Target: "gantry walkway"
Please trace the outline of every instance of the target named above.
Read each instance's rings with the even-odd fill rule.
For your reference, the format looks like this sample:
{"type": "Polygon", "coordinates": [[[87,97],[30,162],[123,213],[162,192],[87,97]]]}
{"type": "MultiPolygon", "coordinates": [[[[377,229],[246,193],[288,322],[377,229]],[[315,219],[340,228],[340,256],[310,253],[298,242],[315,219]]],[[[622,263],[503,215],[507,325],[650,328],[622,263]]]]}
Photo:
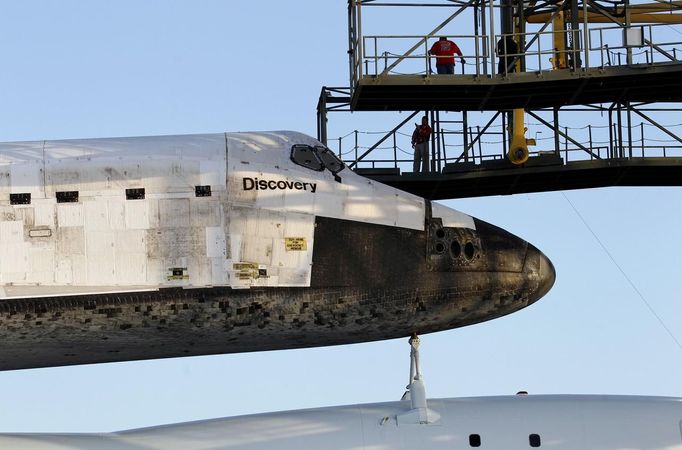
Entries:
{"type": "MultiPolygon", "coordinates": [[[[672,23],[625,24],[614,18],[617,24],[579,23],[580,28],[546,31],[548,23],[536,30],[528,30],[534,17],[542,17],[542,13],[528,17],[522,31],[496,33],[475,27],[473,34],[458,34],[445,36],[460,47],[466,64],[457,63],[455,75],[439,75],[435,73],[436,57],[428,52],[440,34],[434,32],[423,35],[359,35],[357,30],[351,30],[350,68],[351,108],[357,111],[391,111],[443,109],[456,110],[498,110],[520,108],[542,108],[595,103],[628,102],[676,102],[682,99],[682,63],[677,56],[682,47],[682,27],[674,22],[676,18],[682,20],[682,5],[671,1],[671,11],[663,17],[672,23]],[[506,50],[512,70],[504,75],[499,74],[498,63],[501,49],[495,43],[509,36],[523,44],[523,50],[513,54],[506,50]],[[556,49],[558,34],[562,35],[564,50],[556,49]]],[[[471,0],[449,17],[446,22],[453,20],[470,7],[481,16],[483,2],[471,0]]],[[[358,29],[368,31],[357,21],[364,3],[358,1],[350,17],[358,29]]],[[[657,14],[648,20],[661,20],[657,14]]],[[[585,8],[590,4],[589,0],[584,1],[585,8]]]]}
{"type": "MultiPolygon", "coordinates": [[[[559,109],[549,108],[527,112],[526,130],[534,142],[528,160],[519,166],[508,159],[507,116],[504,112],[452,112],[433,111],[427,114],[435,129],[430,143],[431,155],[428,172],[413,173],[413,151],[410,145],[413,123],[417,122],[421,112],[403,113],[404,118],[393,130],[378,132],[357,130],[340,137],[329,137],[326,142],[350,168],[365,176],[430,199],[458,198],[614,186],[682,186],[682,105],[661,104],[653,106],[638,104],[626,106],[612,104],[607,106],[591,105],[559,109]],[[560,121],[560,116],[580,117],[587,125],[568,126],[560,121]]],[[[327,106],[333,111],[349,106],[350,98],[342,88],[332,88],[322,92],[327,106]]]]}
{"type": "Polygon", "coordinates": [[[654,64],[637,64],[629,66],[615,66],[574,71],[568,69],[542,72],[526,72],[505,76],[461,75],[364,75],[355,83],[350,106],[356,111],[448,110],[486,110],[495,111],[519,108],[529,109],[598,103],[655,102],[682,102],[682,62],[662,62],[654,64]]]}
{"type": "Polygon", "coordinates": [[[521,168],[501,159],[499,164],[463,167],[457,172],[406,174],[398,175],[394,169],[386,169],[358,168],[357,172],[375,180],[431,200],[453,199],[486,196],[617,186],[682,186],[682,157],[634,157],[636,158],[577,161],[564,164],[562,160],[537,158],[521,168]]]}
{"type": "Polygon", "coordinates": [[[431,199],[441,199],[612,186],[682,186],[682,122],[681,115],[682,90],[682,0],[529,0],[391,0],[348,0],[350,86],[343,88],[323,88],[318,105],[318,137],[338,153],[351,169],[382,182],[431,199]],[[372,135],[364,121],[363,131],[329,134],[328,112],[400,111],[403,119],[391,130],[372,135]],[[424,114],[431,125],[429,171],[414,174],[410,136],[424,114]],[[430,50],[441,36],[459,46],[454,74],[435,74],[436,56],[430,50]],[[407,9],[410,20],[401,22],[403,35],[386,34],[396,17],[384,13],[390,8],[407,9]],[[403,29],[428,17],[432,20],[421,33],[403,29]],[[498,63],[506,55],[505,71],[498,63]]]}

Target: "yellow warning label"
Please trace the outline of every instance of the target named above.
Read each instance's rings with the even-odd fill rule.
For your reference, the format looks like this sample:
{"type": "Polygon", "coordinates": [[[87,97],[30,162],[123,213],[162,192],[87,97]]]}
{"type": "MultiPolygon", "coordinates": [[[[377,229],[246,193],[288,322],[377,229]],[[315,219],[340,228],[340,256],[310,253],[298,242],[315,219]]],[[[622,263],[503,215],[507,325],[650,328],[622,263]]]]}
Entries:
{"type": "Polygon", "coordinates": [[[233,263],[233,269],[235,272],[235,276],[240,280],[247,280],[258,277],[259,269],[259,265],[255,263],[243,262],[233,263]]]}
{"type": "Polygon", "coordinates": [[[168,281],[179,280],[187,280],[190,278],[189,275],[171,275],[167,276],[167,278],[168,281]]]}
{"type": "Polygon", "coordinates": [[[285,237],[285,247],[286,251],[307,251],[307,243],[306,238],[302,237],[285,237]]]}

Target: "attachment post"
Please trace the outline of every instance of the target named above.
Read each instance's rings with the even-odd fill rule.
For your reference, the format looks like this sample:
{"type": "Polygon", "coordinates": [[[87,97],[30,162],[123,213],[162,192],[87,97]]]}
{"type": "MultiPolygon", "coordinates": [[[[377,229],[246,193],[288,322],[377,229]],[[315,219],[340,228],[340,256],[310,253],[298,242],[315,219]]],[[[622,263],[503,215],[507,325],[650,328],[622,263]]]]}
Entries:
{"type": "Polygon", "coordinates": [[[419,352],[420,338],[414,333],[408,341],[410,345],[410,381],[407,387],[408,390],[403,397],[403,400],[410,400],[411,406],[410,410],[396,417],[398,425],[405,424],[426,424],[433,423],[439,420],[440,415],[434,411],[428,408],[426,397],[425,387],[419,364],[419,352]]]}

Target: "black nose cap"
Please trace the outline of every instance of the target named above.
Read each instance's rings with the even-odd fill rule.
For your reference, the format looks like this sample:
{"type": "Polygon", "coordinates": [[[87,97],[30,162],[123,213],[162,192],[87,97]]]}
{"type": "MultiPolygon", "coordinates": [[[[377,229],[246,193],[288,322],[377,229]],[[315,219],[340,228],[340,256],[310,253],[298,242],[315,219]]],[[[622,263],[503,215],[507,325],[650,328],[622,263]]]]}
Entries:
{"type": "Polygon", "coordinates": [[[532,245],[528,245],[524,270],[529,276],[537,280],[537,286],[532,295],[532,300],[535,301],[543,297],[553,287],[556,277],[556,272],[552,263],[546,255],[532,245]]]}

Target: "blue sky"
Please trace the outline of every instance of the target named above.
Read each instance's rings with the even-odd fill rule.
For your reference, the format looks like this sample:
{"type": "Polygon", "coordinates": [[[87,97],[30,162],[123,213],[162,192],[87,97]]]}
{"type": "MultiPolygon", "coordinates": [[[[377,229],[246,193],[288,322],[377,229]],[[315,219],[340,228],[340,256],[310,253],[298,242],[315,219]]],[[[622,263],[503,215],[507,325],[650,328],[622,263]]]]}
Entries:
{"type": "MultiPolygon", "coordinates": [[[[347,85],[346,1],[312,0],[294,2],[154,1],[5,1],[0,16],[0,141],[289,129],[315,134],[315,108],[321,85],[347,85]]],[[[429,397],[511,394],[523,388],[533,393],[599,393],[679,396],[682,392],[682,350],[665,331],[573,210],[572,203],[631,280],[678,340],[682,341],[682,300],[679,287],[682,243],[682,204],[679,188],[615,188],[447,201],[448,205],[501,226],[532,242],[552,259],[558,272],[556,285],[542,301],[511,316],[475,326],[423,336],[423,364],[429,397]]],[[[5,386],[0,411],[0,431],[104,431],[207,418],[296,408],[399,399],[407,382],[409,365],[406,339],[338,347],[34,370],[0,373],[0,385],[5,386]]],[[[339,136],[357,127],[384,129],[390,121],[385,115],[357,114],[349,118],[334,118],[339,136]]],[[[680,121],[678,117],[665,117],[668,124],[680,121]]]]}

